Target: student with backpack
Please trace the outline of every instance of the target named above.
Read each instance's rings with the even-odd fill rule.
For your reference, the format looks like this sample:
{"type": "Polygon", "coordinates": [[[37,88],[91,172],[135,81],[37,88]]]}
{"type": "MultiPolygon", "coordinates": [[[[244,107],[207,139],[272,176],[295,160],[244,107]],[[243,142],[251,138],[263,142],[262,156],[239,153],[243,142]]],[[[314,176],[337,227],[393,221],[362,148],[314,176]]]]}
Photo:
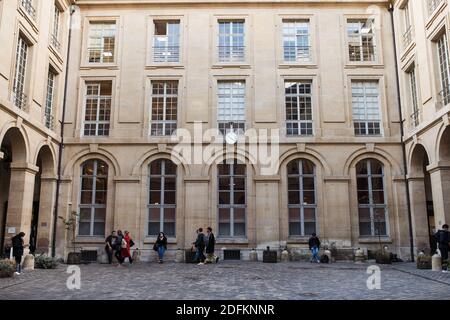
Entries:
{"type": "Polygon", "coordinates": [[[196,250],[196,254],[193,260],[194,262],[198,262],[198,265],[204,265],[205,257],[203,251],[204,253],[205,245],[205,240],[203,232],[203,228],[199,228],[197,231],[197,236],[196,240],[194,244],[196,250]]]}
{"type": "Polygon", "coordinates": [[[449,226],[445,223],[442,227],[442,229],[438,231],[435,235],[437,241],[438,247],[441,253],[442,261],[442,272],[447,273],[448,271],[448,255],[450,244],[450,237],[449,226]]]}

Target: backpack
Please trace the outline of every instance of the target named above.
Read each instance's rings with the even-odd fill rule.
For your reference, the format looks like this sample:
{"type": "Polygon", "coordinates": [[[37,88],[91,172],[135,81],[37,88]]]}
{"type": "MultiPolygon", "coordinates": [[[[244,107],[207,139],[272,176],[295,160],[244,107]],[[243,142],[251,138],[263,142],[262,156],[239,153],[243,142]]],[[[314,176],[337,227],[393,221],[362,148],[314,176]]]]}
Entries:
{"type": "Polygon", "coordinates": [[[123,237],[122,239],[121,248],[126,249],[127,247],[127,243],[125,239],[123,237]]]}
{"type": "Polygon", "coordinates": [[[322,255],[320,259],[320,263],[329,263],[329,258],[328,256],[324,254],[325,255],[322,255]]]}
{"type": "Polygon", "coordinates": [[[130,247],[133,247],[135,244],[133,240],[131,238],[130,240],[130,247]]]}

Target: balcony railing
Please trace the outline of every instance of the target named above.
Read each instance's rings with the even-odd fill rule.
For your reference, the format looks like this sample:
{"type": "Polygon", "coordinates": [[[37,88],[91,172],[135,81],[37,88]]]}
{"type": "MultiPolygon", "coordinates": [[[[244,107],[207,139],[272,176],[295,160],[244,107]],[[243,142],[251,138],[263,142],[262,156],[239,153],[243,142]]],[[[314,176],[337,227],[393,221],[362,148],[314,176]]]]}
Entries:
{"type": "Polygon", "coordinates": [[[410,116],[410,120],[411,128],[415,128],[419,126],[420,122],[420,112],[419,110],[415,110],[410,116]]]}
{"type": "Polygon", "coordinates": [[[20,109],[27,111],[28,108],[27,103],[28,99],[27,95],[23,93],[23,92],[16,89],[14,89],[13,92],[13,101],[14,105],[20,109]]]}
{"type": "Polygon", "coordinates": [[[110,63],[114,62],[114,47],[91,47],[93,48],[88,48],[88,52],[89,60],[90,63],[110,63]]]}
{"type": "Polygon", "coordinates": [[[443,90],[439,92],[436,105],[437,109],[440,109],[450,103],[450,87],[448,88],[443,90]]]}
{"type": "Polygon", "coordinates": [[[409,27],[405,33],[403,35],[403,47],[405,48],[409,46],[412,43],[414,35],[413,28],[414,27],[410,26],[409,27]]]}
{"type": "Polygon", "coordinates": [[[442,2],[447,1],[445,0],[428,0],[428,6],[429,14],[433,13],[438,7],[442,2]]]}
{"type": "Polygon", "coordinates": [[[61,45],[59,41],[58,42],[58,37],[56,35],[52,34],[50,38],[51,45],[56,49],[59,51],[61,49],[61,45]]]}
{"type": "Polygon", "coordinates": [[[178,46],[155,46],[154,48],[153,46],[154,56],[154,62],[179,62],[180,58],[180,47],[178,46]]]}
{"type": "Polygon", "coordinates": [[[374,62],[376,59],[376,47],[373,45],[356,45],[349,44],[348,49],[349,47],[349,58],[351,62],[374,62]]]}
{"type": "Polygon", "coordinates": [[[287,61],[310,61],[311,57],[311,47],[309,46],[284,46],[284,60],[287,61]]]}
{"type": "Polygon", "coordinates": [[[45,126],[49,129],[52,130],[54,129],[54,121],[55,119],[53,115],[49,114],[45,114],[44,119],[45,126]]]}
{"type": "Polygon", "coordinates": [[[36,20],[36,11],[34,7],[33,8],[32,0],[22,0],[21,2],[22,6],[25,10],[33,19],[34,20],[36,20]]]}
{"type": "Polygon", "coordinates": [[[245,47],[243,46],[219,46],[218,49],[219,57],[219,61],[222,62],[241,62],[245,60],[245,47]]]}

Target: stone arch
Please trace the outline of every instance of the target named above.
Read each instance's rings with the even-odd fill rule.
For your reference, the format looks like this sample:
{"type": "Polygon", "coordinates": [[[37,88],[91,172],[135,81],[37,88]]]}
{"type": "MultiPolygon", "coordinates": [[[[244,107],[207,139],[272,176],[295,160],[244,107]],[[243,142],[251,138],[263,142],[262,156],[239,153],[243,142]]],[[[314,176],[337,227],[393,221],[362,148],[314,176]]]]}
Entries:
{"type": "Polygon", "coordinates": [[[450,126],[444,126],[440,129],[439,133],[438,138],[436,145],[436,159],[438,159],[438,162],[443,161],[450,161],[450,126]]]}
{"type": "Polygon", "coordinates": [[[428,153],[424,145],[420,144],[416,144],[411,149],[411,153],[409,157],[409,175],[412,176],[423,176],[424,172],[424,162],[426,166],[427,164],[428,166],[430,157],[429,159],[428,153]]]}
{"type": "Polygon", "coordinates": [[[224,152],[224,150],[221,150],[212,155],[203,166],[201,170],[202,176],[210,176],[211,172],[213,166],[218,164],[227,159],[235,158],[240,161],[244,163],[249,164],[252,170],[253,177],[254,175],[255,177],[258,173],[255,163],[257,163],[255,157],[251,153],[246,150],[238,148],[236,153],[234,152],[224,152]]]}
{"type": "Polygon", "coordinates": [[[297,158],[303,158],[309,160],[314,163],[315,166],[323,171],[324,175],[329,176],[333,175],[333,171],[331,167],[322,155],[314,150],[310,148],[306,148],[305,151],[300,151],[296,148],[292,148],[283,153],[280,157],[278,172],[280,172],[281,167],[285,166],[291,161],[297,158]]]}
{"type": "Polygon", "coordinates": [[[42,174],[45,175],[56,175],[56,157],[51,145],[46,144],[42,144],[37,148],[38,152],[37,152],[34,160],[33,163],[38,166],[38,162],[40,159],[42,166],[42,174]]]}
{"type": "Polygon", "coordinates": [[[131,173],[133,177],[142,174],[143,169],[147,167],[150,162],[160,158],[168,159],[174,162],[175,164],[183,169],[185,175],[190,175],[190,170],[186,160],[174,151],[173,153],[169,150],[160,150],[157,148],[153,148],[147,152],[143,155],[139,159],[134,166],[131,173]]]}
{"type": "Polygon", "coordinates": [[[28,148],[27,138],[23,131],[16,127],[9,127],[0,137],[1,147],[2,152],[7,154],[3,155],[8,158],[13,162],[20,162],[24,163],[28,162],[29,155],[28,148]]]}
{"type": "Polygon", "coordinates": [[[120,167],[118,162],[116,158],[109,152],[103,149],[99,149],[94,152],[90,152],[90,149],[86,148],[81,151],[76,153],[67,163],[63,171],[63,176],[70,176],[74,169],[74,166],[78,164],[79,165],[87,160],[97,158],[104,161],[108,164],[109,168],[113,170],[112,176],[120,176],[121,174],[120,167]]]}
{"type": "Polygon", "coordinates": [[[363,159],[369,158],[373,158],[382,162],[384,166],[388,166],[392,168],[392,172],[396,172],[400,175],[403,171],[400,165],[391,155],[384,151],[378,148],[375,148],[374,151],[369,151],[365,148],[362,148],[355,151],[347,160],[344,166],[344,175],[350,175],[351,169],[355,167],[357,163],[363,159]]]}

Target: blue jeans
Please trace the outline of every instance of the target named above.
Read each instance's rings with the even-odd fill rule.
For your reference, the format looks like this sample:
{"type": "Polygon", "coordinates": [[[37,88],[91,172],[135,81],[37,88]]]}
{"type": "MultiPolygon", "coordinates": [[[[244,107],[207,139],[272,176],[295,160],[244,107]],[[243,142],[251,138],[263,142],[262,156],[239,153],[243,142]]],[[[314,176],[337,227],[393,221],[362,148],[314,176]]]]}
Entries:
{"type": "Polygon", "coordinates": [[[318,255],[319,249],[317,246],[315,246],[311,248],[311,251],[313,256],[311,260],[312,261],[320,262],[320,259],[318,255]]]}
{"type": "Polygon", "coordinates": [[[201,250],[198,248],[196,248],[196,253],[193,261],[198,262],[203,262],[205,258],[204,253],[203,255],[203,250],[201,250]]]}
{"type": "Polygon", "coordinates": [[[163,260],[163,255],[164,257],[165,250],[164,246],[158,246],[158,255],[160,260],[163,260]]]}

